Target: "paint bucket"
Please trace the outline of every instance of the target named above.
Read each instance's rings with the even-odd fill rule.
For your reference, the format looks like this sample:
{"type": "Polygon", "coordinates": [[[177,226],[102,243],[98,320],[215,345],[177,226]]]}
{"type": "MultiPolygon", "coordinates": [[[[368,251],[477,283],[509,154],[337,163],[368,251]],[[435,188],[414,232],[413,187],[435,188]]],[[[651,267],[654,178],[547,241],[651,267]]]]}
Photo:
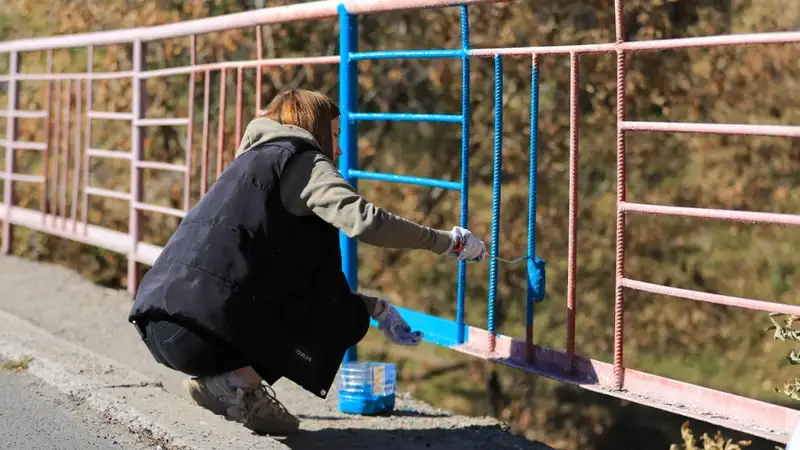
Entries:
{"type": "Polygon", "coordinates": [[[394,363],[367,362],[355,362],[353,363],[343,363],[340,372],[338,401],[340,412],[352,414],[371,415],[387,413],[393,411],[395,403],[396,368],[394,363]]]}

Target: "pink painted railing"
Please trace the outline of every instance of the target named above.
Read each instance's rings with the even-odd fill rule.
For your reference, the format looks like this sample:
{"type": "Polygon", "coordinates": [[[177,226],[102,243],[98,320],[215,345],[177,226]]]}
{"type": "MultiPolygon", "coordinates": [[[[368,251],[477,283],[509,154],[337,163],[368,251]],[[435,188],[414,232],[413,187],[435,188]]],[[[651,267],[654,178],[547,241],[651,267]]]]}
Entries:
{"type": "MultiPolygon", "coordinates": [[[[6,110],[0,110],[0,117],[6,117],[5,166],[0,176],[3,180],[2,227],[2,251],[9,252],[11,225],[26,227],[128,255],[129,289],[134,292],[138,278],[137,264],[153,264],[161,248],[140,240],[140,213],[144,210],[182,218],[191,206],[193,152],[200,151],[200,194],[205,193],[213,171],[218,176],[237,142],[224,142],[225,101],[220,103],[216,145],[211,143],[210,100],[212,73],[220,73],[220,96],[236,95],[235,136],[242,135],[244,70],[254,70],[260,80],[264,66],[338,65],[339,55],[264,59],[261,25],[337,17],[338,1],[325,0],[161,26],[106,32],[0,42],[0,53],[9,55],[9,74],[0,76],[0,86],[5,85],[9,100],[6,110]],[[189,74],[189,96],[194,99],[199,81],[203,83],[202,127],[196,131],[194,102],[190,100],[186,118],[146,118],[143,83],[149,79],[189,74]],[[255,28],[258,43],[256,60],[196,64],[196,35],[239,28],[255,28]],[[185,164],[144,161],[143,128],[178,125],[187,129],[185,164]],[[180,208],[145,203],[140,173],[144,168],[182,174],[184,189],[180,208]],[[144,48],[147,42],[175,38],[190,38],[191,66],[152,70],[144,69],[144,48]],[[89,223],[87,218],[90,195],[129,201],[129,232],[123,232],[89,223]],[[102,80],[129,80],[133,83],[131,112],[98,111],[93,109],[93,83],[102,80]],[[97,158],[127,161],[132,173],[128,193],[90,186],[90,161],[97,158]],[[93,148],[90,138],[94,120],[129,123],[131,150],[93,148]],[[115,44],[132,45],[132,70],[100,73],[93,71],[95,48],[115,44]],[[79,47],[89,48],[88,70],[78,73],[53,73],[53,50],[79,47]],[[46,81],[47,107],[42,111],[18,110],[19,83],[28,81],[46,81]],[[14,163],[15,151],[42,151],[45,170],[42,175],[17,173],[14,163]],[[21,206],[12,201],[15,183],[38,183],[42,196],[38,210],[21,206]],[[45,134],[44,142],[23,142],[16,137],[18,119],[40,120],[45,134]],[[29,73],[18,70],[23,52],[47,51],[46,73],[29,73]],[[225,92],[228,76],[235,77],[235,93],[225,92]],[[193,136],[201,133],[201,149],[194,148],[193,136]],[[215,165],[210,163],[215,146],[215,165]]],[[[800,32],[767,33],[634,42],[625,42],[621,0],[616,0],[616,42],[610,43],[541,47],[469,49],[468,57],[530,56],[534,68],[542,55],[569,55],[571,60],[570,217],[568,264],[568,331],[566,352],[533,345],[530,323],[525,341],[470,327],[466,342],[452,349],[579,385],[585,388],[786,443],[800,416],[795,410],[626,368],[623,363],[624,288],[769,312],[800,314],[800,306],[679,289],[630,279],[624,275],[624,224],[627,214],[653,214],[800,226],[800,215],[731,211],[628,203],[625,190],[625,134],[651,131],[800,137],[800,126],[651,122],[627,121],[625,107],[626,53],[705,47],[800,43],[800,32]],[[577,179],[578,147],[577,67],[580,56],[589,53],[615,53],[617,58],[617,140],[616,284],[613,359],[611,364],[586,358],[575,352],[577,179]]],[[[444,0],[354,0],[342,2],[350,15],[414,8],[449,6],[444,0]]],[[[256,84],[255,110],[262,105],[261,83],[256,84]]],[[[461,1],[461,4],[496,3],[492,0],[461,1]]]]}

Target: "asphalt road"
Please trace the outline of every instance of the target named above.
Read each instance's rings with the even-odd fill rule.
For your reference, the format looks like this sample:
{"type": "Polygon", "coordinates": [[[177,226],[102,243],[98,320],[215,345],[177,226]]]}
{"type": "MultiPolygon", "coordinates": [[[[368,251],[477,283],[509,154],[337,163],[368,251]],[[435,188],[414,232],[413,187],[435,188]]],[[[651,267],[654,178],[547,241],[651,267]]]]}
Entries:
{"type": "Polygon", "coordinates": [[[158,449],[157,443],[145,442],[146,440],[103,420],[86,408],[72,402],[64,396],[23,372],[8,372],[0,370],[0,448],[8,450],[87,450],[91,449],[106,450],[129,450],[158,449]]]}

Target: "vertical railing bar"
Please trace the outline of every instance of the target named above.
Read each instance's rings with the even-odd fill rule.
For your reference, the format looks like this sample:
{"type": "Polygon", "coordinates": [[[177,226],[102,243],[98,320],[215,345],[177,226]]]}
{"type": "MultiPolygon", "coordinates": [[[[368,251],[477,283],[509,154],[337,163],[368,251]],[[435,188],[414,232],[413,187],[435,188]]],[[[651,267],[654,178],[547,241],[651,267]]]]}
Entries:
{"type": "Polygon", "coordinates": [[[81,174],[81,158],[83,151],[81,147],[82,115],[82,84],[80,80],[76,80],[75,87],[76,85],[75,99],[76,105],[74,150],[75,148],[73,174],[73,189],[71,201],[71,215],[73,232],[77,232],[77,208],[78,204],[81,174]]]}
{"type": "MultiPolygon", "coordinates": [[[[193,153],[194,117],[194,111],[196,75],[196,70],[190,71],[188,110],[188,121],[186,133],[185,153],[186,165],[186,171],[184,179],[184,210],[188,212],[191,204],[191,181],[193,153]]],[[[193,68],[196,64],[196,35],[192,34],[190,37],[190,63],[193,68]]]]}
{"type": "Polygon", "coordinates": [[[568,369],[571,373],[574,364],[576,305],[577,234],[578,195],[579,149],[578,109],[579,79],[578,55],[573,52],[570,56],[570,140],[569,163],[569,209],[567,293],[568,322],[567,327],[567,352],[570,360],[568,369]]]}
{"type": "Polygon", "coordinates": [[[71,127],[72,95],[72,80],[68,78],[65,82],[64,94],[65,96],[65,105],[62,124],[63,130],[61,137],[62,138],[61,147],[57,164],[57,169],[60,173],[59,177],[57,215],[61,222],[62,229],[65,229],[66,211],[66,197],[68,172],[69,154],[71,127]]]}
{"type": "Polygon", "coordinates": [[[211,74],[210,70],[205,70],[204,75],[204,101],[203,124],[202,150],[201,165],[200,197],[205,195],[207,186],[209,141],[209,119],[210,97],[210,82],[211,74]]]}
{"type": "Polygon", "coordinates": [[[489,277],[488,320],[489,341],[487,350],[491,353],[495,352],[496,338],[496,328],[495,315],[497,290],[498,266],[497,258],[499,254],[499,235],[501,200],[502,136],[502,112],[503,108],[502,101],[502,55],[496,54],[494,58],[494,108],[493,183],[492,208],[491,237],[491,255],[489,277]]]}
{"type": "Polygon", "coordinates": [[[3,254],[8,254],[11,249],[11,242],[13,238],[11,227],[11,212],[13,205],[13,186],[12,175],[14,172],[14,154],[13,143],[16,139],[16,118],[13,113],[17,109],[18,101],[18,82],[16,78],[20,68],[20,63],[19,52],[15,51],[9,53],[9,79],[7,87],[8,96],[7,105],[6,132],[5,167],[5,173],[3,199],[5,206],[5,216],[3,221],[2,236],[2,246],[1,250],[3,254]]]}
{"type": "MultiPolygon", "coordinates": [[[[470,42],[468,6],[461,6],[461,43],[463,53],[461,59],[462,64],[461,123],[461,183],[460,226],[468,229],[469,181],[469,153],[470,131],[470,59],[469,54],[470,42]]],[[[459,261],[458,268],[457,306],[456,311],[457,335],[457,343],[462,345],[465,341],[465,308],[466,286],[466,261],[459,261]]]]}
{"type": "MultiPolygon", "coordinates": [[[[530,137],[529,160],[529,191],[528,214],[527,247],[527,253],[532,259],[536,254],[536,224],[538,177],[538,125],[539,103],[538,54],[533,54],[531,60],[531,89],[530,112],[530,137]]],[[[526,297],[526,360],[533,364],[535,355],[533,342],[534,324],[534,292],[531,280],[531,269],[532,261],[528,261],[528,279],[526,297]]]]}
{"type": "MultiPolygon", "coordinates": [[[[261,65],[256,66],[256,88],[255,111],[255,115],[257,116],[261,110],[262,104],[262,83],[263,69],[261,65]]],[[[264,58],[263,39],[263,27],[259,24],[256,28],[257,48],[257,54],[256,56],[259,61],[264,58]]]]}
{"type": "MultiPolygon", "coordinates": [[[[48,170],[50,162],[50,149],[52,137],[52,131],[53,89],[53,81],[48,79],[46,86],[46,101],[45,135],[45,147],[43,157],[43,173],[44,181],[41,186],[41,201],[42,225],[45,225],[47,213],[47,190],[49,178],[48,175],[48,170]]],[[[51,49],[47,51],[46,62],[48,75],[52,74],[52,68],[53,52],[51,49]]]]}
{"type": "MultiPolygon", "coordinates": [[[[339,94],[341,122],[340,145],[343,153],[339,160],[340,171],[347,182],[357,189],[357,180],[350,177],[350,171],[358,167],[357,127],[355,122],[350,119],[350,114],[356,110],[357,90],[357,65],[350,59],[350,54],[358,49],[358,17],[349,13],[343,4],[339,4],[337,9],[340,22],[339,50],[340,54],[339,81],[340,92],[339,94]]],[[[356,290],[358,286],[358,266],[357,241],[340,232],[340,242],[343,270],[351,289],[356,290]]],[[[357,348],[353,345],[345,354],[344,361],[349,362],[357,360],[357,348]]]]}
{"type": "Polygon", "coordinates": [[[141,176],[138,164],[143,159],[144,147],[144,141],[141,128],[136,121],[144,116],[145,96],[145,81],[137,76],[144,70],[145,44],[140,40],[136,40],[133,44],[133,59],[132,64],[134,74],[132,78],[132,106],[131,111],[132,115],[131,126],[131,153],[130,173],[131,177],[129,213],[130,219],[129,230],[131,242],[131,248],[128,257],[128,280],[127,285],[129,293],[135,294],[138,287],[138,268],[137,257],[140,236],[139,231],[139,212],[137,205],[141,200],[141,176]]]}
{"type": "Polygon", "coordinates": [[[238,148],[241,142],[242,121],[243,97],[243,70],[240,66],[237,70],[237,82],[236,105],[235,134],[236,143],[235,148],[238,148]]]}
{"type": "MultiPolygon", "coordinates": [[[[616,152],[617,160],[616,219],[615,230],[616,239],[615,272],[614,334],[613,348],[614,384],[617,389],[622,389],[624,385],[623,339],[624,327],[624,295],[621,281],[624,276],[624,256],[625,214],[621,207],[626,198],[625,165],[625,132],[622,126],[625,119],[625,87],[626,81],[625,52],[618,47],[616,61],[617,71],[616,75],[617,91],[617,118],[616,152]]],[[[616,41],[618,45],[623,43],[624,37],[623,4],[622,0],[615,0],[615,17],[616,41]]]]}
{"type": "MultiPolygon", "coordinates": [[[[82,185],[83,189],[82,202],[82,215],[83,233],[86,237],[88,228],[88,201],[89,195],[87,191],[89,180],[89,170],[90,160],[88,150],[91,146],[92,120],[88,112],[93,110],[93,98],[92,94],[93,86],[93,82],[91,78],[86,79],[86,118],[84,142],[83,157],[84,161],[82,175],[82,185]]],[[[88,53],[87,66],[87,74],[93,73],[94,61],[94,46],[90,45],[87,49],[88,53]]]]}
{"type": "Polygon", "coordinates": [[[56,88],[55,103],[54,132],[53,143],[52,167],[47,167],[48,171],[52,170],[53,175],[51,184],[49,208],[51,217],[51,226],[55,227],[56,223],[57,211],[58,177],[58,164],[60,152],[62,111],[62,90],[63,80],[58,80],[54,83],[56,88]]]}
{"type": "Polygon", "coordinates": [[[61,165],[61,177],[58,179],[61,181],[60,192],[59,190],[60,199],[58,211],[61,218],[61,229],[65,231],[67,224],[67,188],[69,185],[69,162],[70,138],[72,134],[72,80],[67,80],[67,86],[65,90],[67,105],[67,111],[64,115],[64,134],[60,135],[63,139],[62,143],[64,152],[63,157],[63,161],[58,161],[61,165]]]}
{"type": "Polygon", "coordinates": [[[227,70],[223,67],[220,71],[220,91],[219,96],[217,143],[216,180],[220,177],[223,169],[224,159],[224,139],[225,125],[226,103],[227,70]]]}

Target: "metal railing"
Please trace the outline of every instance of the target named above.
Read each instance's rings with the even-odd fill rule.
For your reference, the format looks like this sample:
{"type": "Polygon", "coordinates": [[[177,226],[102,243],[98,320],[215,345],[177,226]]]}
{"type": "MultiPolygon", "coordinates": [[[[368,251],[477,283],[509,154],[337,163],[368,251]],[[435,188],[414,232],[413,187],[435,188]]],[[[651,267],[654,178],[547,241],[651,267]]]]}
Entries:
{"type": "MultiPolygon", "coordinates": [[[[460,1],[456,6],[445,0],[324,0],[161,26],[106,32],[0,42],[0,53],[9,55],[9,74],[0,76],[0,86],[6,85],[9,106],[0,115],[6,118],[5,165],[3,172],[2,251],[9,252],[11,225],[22,226],[128,255],[128,287],[133,293],[138,280],[137,264],[152,264],[162,248],[141,241],[140,212],[147,211],[183,217],[191,206],[193,136],[201,132],[200,194],[205,193],[211,172],[210,85],[213,73],[220,73],[220,96],[225,98],[228,72],[236,74],[236,136],[242,136],[243,70],[254,68],[260,80],[264,66],[339,64],[339,100],[343,118],[341,172],[354,185],[360,179],[405,183],[460,191],[460,224],[468,227],[470,59],[494,58],[494,101],[493,190],[487,330],[469,326],[464,323],[465,263],[459,264],[456,320],[452,321],[413,310],[402,310],[411,323],[425,332],[427,340],[455,350],[581,386],[585,388],[785,443],[800,416],[795,410],[626,368],[624,364],[623,316],[625,288],[763,311],[800,314],[800,307],[669,287],[626,278],[624,268],[625,221],[628,214],[655,214],[800,226],[800,215],[732,211],[639,204],[626,201],[625,161],[625,135],[642,132],[707,133],[800,137],[800,126],[755,125],[629,121],[625,113],[626,55],[630,53],[687,48],[800,43],[800,32],[769,33],[626,42],[622,16],[622,0],[615,0],[616,42],[598,44],[504,48],[470,48],[468,5],[498,2],[494,0],[460,1]],[[617,155],[616,265],[613,362],[607,363],[582,357],[575,348],[578,184],[579,60],[583,54],[616,53],[617,155]],[[533,341],[533,304],[544,299],[545,265],[536,255],[535,231],[536,227],[539,93],[539,59],[546,55],[570,56],[569,225],[566,350],[562,351],[536,345],[533,341]],[[530,57],[531,77],[528,230],[528,289],[526,305],[526,335],[523,340],[501,335],[495,329],[502,151],[502,66],[504,57],[530,57]],[[454,58],[462,62],[462,100],[459,114],[358,112],[355,66],[361,59],[454,58]],[[355,122],[371,120],[450,122],[462,126],[460,180],[440,180],[359,170],[355,122]],[[358,17],[369,13],[427,7],[461,7],[461,48],[358,52],[358,17]],[[340,24],[339,55],[264,59],[261,25],[338,18],[340,24]],[[190,100],[186,118],[145,118],[145,80],[189,74],[189,97],[194,100],[197,82],[203,82],[202,130],[194,130],[195,104],[190,100]],[[196,64],[196,35],[239,28],[254,28],[259,46],[255,60],[196,64]],[[186,161],[184,165],[144,160],[143,128],[160,126],[186,126],[186,161]],[[181,209],[145,203],[140,172],[146,168],[183,174],[185,186],[181,209]],[[184,37],[190,40],[190,66],[145,71],[144,52],[147,42],[184,37]],[[86,220],[90,195],[129,201],[129,229],[127,233],[91,224],[86,220]],[[131,112],[96,111],[92,108],[93,82],[123,78],[133,83],[131,112]],[[132,169],[129,193],[89,186],[90,159],[126,160],[132,169]],[[92,122],[99,120],[129,123],[131,150],[92,148],[92,122]],[[132,45],[132,68],[126,71],[95,73],[93,58],[95,48],[115,44],[132,45]],[[53,73],[53,49],[85,47],[89,52],[87,71],[78,73],[53,73]],[[24,81],[46,81],[47,108],[40,111],[18,110],[19,84],[24,81]],[[14,153],[20,150],[42,151],[46,170],[43,176],[16,173],[14,153]],[[41,202],[39,211],[15,204],[12,193],[15,182],[40,184],[41,202]],[[18,119],[43,120],[45,142],[20,142],[15,133],[18,119]],[[47,73],[21,73],[18,66],[24,52],[47,51],[47,73]],[[72,186],[68,185],[71,166],[72,186]]],[[[343,266],[351,286],[355,286],[358,271],[356,242],[342,235],[343,266]]],[[[218,176],[226,163],[225,151],[235,144],[224,141],[225,102],[220,102],[215,170],[218,176]]],[[[262,83],[256,83],[255,108],[262,106],[262,83]]]]}

